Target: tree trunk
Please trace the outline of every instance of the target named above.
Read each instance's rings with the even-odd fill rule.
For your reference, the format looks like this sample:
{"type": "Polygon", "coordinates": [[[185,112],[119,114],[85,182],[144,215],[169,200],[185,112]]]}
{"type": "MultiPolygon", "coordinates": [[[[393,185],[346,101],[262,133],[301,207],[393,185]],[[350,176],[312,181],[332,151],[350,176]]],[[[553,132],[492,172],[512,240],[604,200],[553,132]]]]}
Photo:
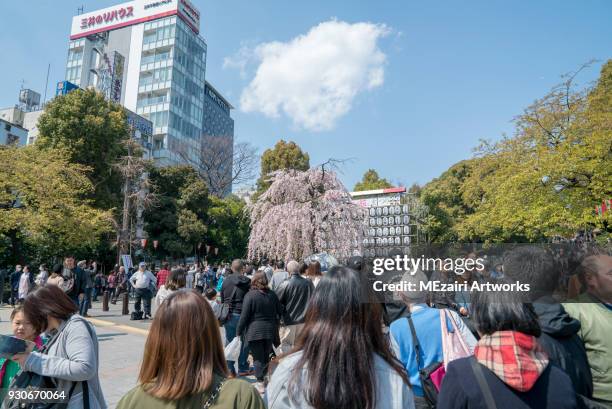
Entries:
{"type": "Polygon", "coordinates": [[[123,203],[122,218],[122,222],[120,230],[118,250],[120,256],[122,254],[127,254],[128,248],[129,221],[129,178],[124,181],[123,191],[124,199],[123,203]]]}

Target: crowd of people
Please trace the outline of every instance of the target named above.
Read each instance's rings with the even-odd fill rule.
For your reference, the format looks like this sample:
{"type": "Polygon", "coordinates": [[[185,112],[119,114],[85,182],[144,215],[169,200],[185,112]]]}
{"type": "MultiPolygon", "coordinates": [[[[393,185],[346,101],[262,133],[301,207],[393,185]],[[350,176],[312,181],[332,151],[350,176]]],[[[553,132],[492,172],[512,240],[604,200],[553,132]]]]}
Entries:
{"type": "Polygon", "coordinates": [[[510,250],[485,274],[453,276],[452,271],[420,271],[403,273],[402,281],[415,284],[416,291],[396,291],[390,300],[375,294],[368,282],[368,263],[356,256],[323,272],[320,262],[291,260],[251,264],[236,259],[229,265],[163,265],[157,272],[142,261],[133,272],[117,266],[107,275],[101,274],[96,265],[67,258],[49,274],[43,265],[35,277],[27,266],[18,266],[10,275],[13,335],[35,343],[35,349],[0,361],[1,388],[21,387],[28,382],[23,373],[37,374],[51,380],[69,395],[69,408],[106,408],[97,373],[99,357],[95,329],[85,318],[92,299],[107,291],[112,303],[123,293],[134,295],[133,319],[150,319],[152,302],[157,306],[147,338],[138,383],[118,404],[119,409],[178,408],[296,409],[503,408],[612,408],[612,256],[597,252],[582,258],[575,276],[577,295],[560,303],[551,293],[563,278],[556,256],[542,247],[526,246],[510,250]],[[466,283],[481,280],[504,283],[523,281],[534,284],[542,296],[528,302],[518,292],[430,292],[418,289],[431,280],[449,281],[454,278],[466,283]],[[236,343],[238,350],[230,357],[225,348],[236,343]],[[255,376],[254,385],[240,378],[255,376]]]}

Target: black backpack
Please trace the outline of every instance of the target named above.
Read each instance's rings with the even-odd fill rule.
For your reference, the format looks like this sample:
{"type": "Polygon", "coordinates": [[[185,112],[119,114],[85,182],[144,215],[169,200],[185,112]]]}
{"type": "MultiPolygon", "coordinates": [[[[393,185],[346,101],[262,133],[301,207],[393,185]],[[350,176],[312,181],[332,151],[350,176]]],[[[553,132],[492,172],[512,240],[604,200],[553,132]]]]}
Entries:
{"type": "Polygon", "coordinates": [[[135,311],[131,313],[130,320],[142,320],[143,316],[143,311],[135,311]]]}

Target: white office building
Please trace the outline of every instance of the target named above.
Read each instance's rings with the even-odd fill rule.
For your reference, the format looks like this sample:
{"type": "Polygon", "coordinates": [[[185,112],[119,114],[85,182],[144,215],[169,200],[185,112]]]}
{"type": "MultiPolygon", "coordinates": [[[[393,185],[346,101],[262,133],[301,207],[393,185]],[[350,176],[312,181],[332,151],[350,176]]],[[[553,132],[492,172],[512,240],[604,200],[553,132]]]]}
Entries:
{"type": "Polygon", "coordinates": [[[187,0],[136,0],[79,15],[73,17],[65,79],[83,88],[94,86],[110,99],[122,104],[128,109],[151,120],[153,124],[153,136],[152,141],[153,155],[159,165],[170,165],[186,161],[184,155],[189,155],[191,162],[197,162],[202,140],[205,96],[206,42],[199,34],[200,22],[200,12],[187,0]]]}

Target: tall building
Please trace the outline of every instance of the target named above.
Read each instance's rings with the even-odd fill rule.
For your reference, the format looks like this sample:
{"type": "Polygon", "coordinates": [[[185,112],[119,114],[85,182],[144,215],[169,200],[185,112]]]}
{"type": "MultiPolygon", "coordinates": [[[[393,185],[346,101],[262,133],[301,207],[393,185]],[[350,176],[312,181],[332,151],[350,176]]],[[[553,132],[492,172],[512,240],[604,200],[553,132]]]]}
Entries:
{"type": "MultiPolygon", "coordinates": [[[[199,34],[200,24],[200,12],[187,0],[136,0],[73,17],[65,79],[82,88],[95,87],[104,93],[110,99],[122,104],[128,109],[151,120],[153,124],[152,149],[157,163],[162,166],[185,162],[199,165],[204,130],[205,92],[206,84],[205,79],[207,44],[199,34]]],[[[233,142],[233,120],[231,137],[233,142]]]]}
{"type": "Polygon", "coordinates": [[[206,80],[205,87],[203,130],[203,134],[200,159],[204,169],[208,172],[209,188],[214,195],[225,196],[231,193],[232,187],[233,149],[234,122],[230,115],[230,111],[234,107],[206,80]]]}

